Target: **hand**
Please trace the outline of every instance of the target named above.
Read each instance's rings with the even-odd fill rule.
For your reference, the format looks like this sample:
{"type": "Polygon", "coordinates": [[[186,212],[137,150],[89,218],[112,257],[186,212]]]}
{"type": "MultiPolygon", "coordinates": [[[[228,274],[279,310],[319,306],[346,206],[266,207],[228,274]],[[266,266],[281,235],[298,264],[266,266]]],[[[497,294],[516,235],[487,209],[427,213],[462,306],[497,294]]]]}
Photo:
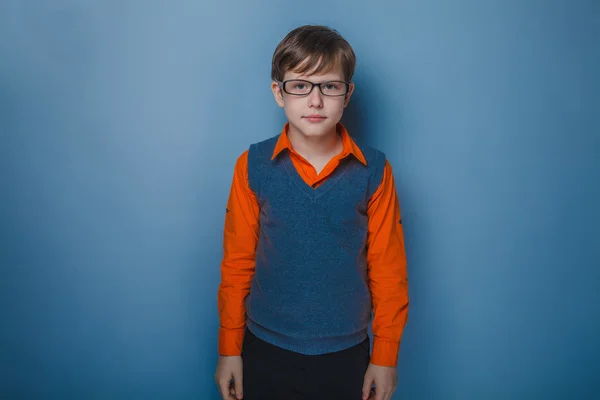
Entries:
{"type": "Polygon", "coordinates": [[[379,400],[390,400],[392,395],[396,388],[397,382],[397,367],[388,367],[369,364],[364,379],[362,393],[363,393],[362,398],[364,400],[370,399],[379,400]],[[375,383],[375,394],[370,396],[372,383],[375,383]]]}
{"type": "Polygon", "coordinates": [[[219,358],[215,375],[215,380],[219,388],[223,400],[237,399],[238,400],[243,398],[243,364],[241,356],[220,356],[219,358]],[[231,382],[233,378],[233,385],[231,382]]]}

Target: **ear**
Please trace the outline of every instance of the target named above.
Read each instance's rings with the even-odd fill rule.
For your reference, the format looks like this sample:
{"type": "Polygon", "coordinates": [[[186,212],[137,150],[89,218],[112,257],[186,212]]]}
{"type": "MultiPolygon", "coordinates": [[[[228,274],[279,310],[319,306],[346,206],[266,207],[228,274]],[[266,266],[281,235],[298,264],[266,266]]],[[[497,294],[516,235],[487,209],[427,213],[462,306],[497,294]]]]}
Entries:
{"type": "Polygon", "coordinates": [[[283,92],[281,88],[277,82],[276,81],[272,81],[271,87],[275,100],[279,106],[279,107],[284,108],[283,92]]]}
{"type": "Polygon", "coordinates": [[[349,90],[345,97],[344,102],[344,108],[347,106],[353,93],[355,87],[354,83],[350,83],[349,88],[349,90]]]}

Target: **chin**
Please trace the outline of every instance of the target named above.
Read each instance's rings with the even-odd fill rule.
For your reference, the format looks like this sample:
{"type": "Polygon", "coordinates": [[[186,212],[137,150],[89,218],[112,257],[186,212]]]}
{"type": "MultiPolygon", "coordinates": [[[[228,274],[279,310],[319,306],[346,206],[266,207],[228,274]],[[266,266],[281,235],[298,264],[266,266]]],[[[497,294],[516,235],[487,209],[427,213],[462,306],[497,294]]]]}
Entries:
{"type": "Polygon", "coordinates": [[[304,123],[300,125],[302,131],[306,136],[310,136],[314,137],[317,136],[323,136],[328,134],[333,129],[335,129],[336,124],[329,124],[325,125],[325,123],[314,124],[303,120],[304,123]]]}

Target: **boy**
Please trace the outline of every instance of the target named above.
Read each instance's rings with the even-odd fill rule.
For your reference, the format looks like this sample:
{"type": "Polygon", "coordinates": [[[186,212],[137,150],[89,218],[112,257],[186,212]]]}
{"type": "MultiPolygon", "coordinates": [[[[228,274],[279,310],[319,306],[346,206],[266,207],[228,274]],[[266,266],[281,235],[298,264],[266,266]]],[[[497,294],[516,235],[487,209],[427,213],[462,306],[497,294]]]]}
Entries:
{"type": "Polygon", "coordinates": [[[306,399],[351,400],[366,399],[389,400],[397,383],[397,354],[409,306],[405,253],[399,206],[391,167],[383,153],[365,146],[358,146],[339,122],[354,90],[351,80],[355,65],[355,55],[350,45],[334,30],[321,26],[302,26],[290,32],[277,46],[272,61],[272,90],[276,101],[284,110],[288,121],[279,135],[250,146],[237,160],[225,218],[224,249],[218,298],[220,324],[218,349],[220,355],[215,376],[223,399],[270,400],[306,399]],[[373,350],[371,355],[368,329],[373,311],[373,350]]]}

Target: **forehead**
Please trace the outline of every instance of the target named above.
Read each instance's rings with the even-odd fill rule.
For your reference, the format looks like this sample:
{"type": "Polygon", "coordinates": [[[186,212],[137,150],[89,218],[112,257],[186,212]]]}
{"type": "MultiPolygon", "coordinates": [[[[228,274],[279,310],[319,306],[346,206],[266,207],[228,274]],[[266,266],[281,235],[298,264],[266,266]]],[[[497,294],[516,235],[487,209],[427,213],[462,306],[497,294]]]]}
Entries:
{"type": "Polygon", "coordinates": [[[344,80],[344,74],[341,65],[337,64],[328,70],[329,71],[314,73],[314,69],[304,72],[288,71],[285,73],[284,80],[295,79],[301,79],[318,82],[316,81],[339,80],[344,80]]]}

